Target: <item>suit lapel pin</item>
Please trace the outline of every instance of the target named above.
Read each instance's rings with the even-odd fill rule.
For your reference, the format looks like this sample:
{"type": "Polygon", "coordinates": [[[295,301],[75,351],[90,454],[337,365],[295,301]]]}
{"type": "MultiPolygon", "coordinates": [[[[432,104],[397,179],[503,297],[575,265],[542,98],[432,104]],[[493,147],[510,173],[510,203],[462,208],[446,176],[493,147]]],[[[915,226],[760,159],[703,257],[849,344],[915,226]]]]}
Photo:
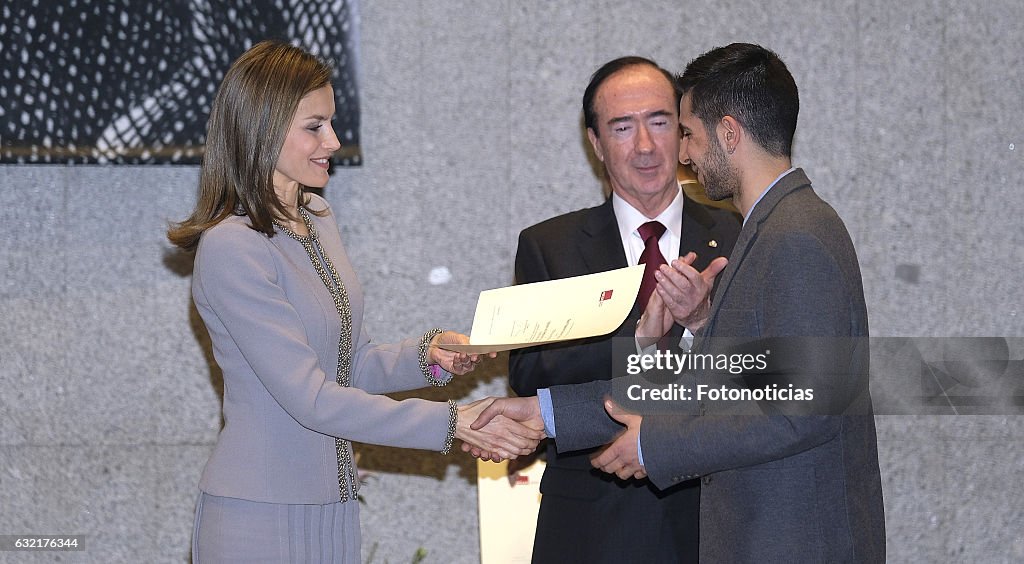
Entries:
{"type": "Polygon", "coordinates": [[[717,248],[718,244],[716,240],[711,240],[708,242],[708,246],[712,248],[717,248]]]}

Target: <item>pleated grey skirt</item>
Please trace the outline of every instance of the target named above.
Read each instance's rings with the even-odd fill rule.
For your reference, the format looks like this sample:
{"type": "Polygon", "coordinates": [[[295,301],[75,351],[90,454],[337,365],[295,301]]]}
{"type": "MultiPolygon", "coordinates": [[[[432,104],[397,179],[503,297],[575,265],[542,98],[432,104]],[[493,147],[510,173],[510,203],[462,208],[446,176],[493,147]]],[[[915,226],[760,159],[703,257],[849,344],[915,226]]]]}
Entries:
{"type": "Polygon", "coordinates": [[[338,503],[323,505],[295,505],[266,503],[209,495],[201,491],[197,501],[192,542],[192,564],[250,563],[360,564],[359,502],[338,503]]]}

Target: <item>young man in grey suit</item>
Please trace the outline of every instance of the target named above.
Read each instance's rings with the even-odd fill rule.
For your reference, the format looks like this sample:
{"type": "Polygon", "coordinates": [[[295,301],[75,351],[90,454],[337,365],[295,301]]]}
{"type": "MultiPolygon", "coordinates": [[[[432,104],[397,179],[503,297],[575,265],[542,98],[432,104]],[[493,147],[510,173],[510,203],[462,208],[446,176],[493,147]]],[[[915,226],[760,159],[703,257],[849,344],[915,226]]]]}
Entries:
{"type": "MultiPolygon", "coordinates": [[[[695,252],[692,266],[703,270],[718,257],[728,256],[739,232],[739,217],[730,212],[701,204],[687,197],[677,182],[678,154],[681,140],[677,115],[681,95],[673,76],[652,61],[636,56],[614,59],[597,69],[584,93],[582,105],[587,134],[596,157],[603,165],[612,194],[602,205],[561,215],[525,229],[520,235],[515,265],[516,283],[530,283],[596,273],[639,263],[646,244],[637,229],[646,222],[658,221],[666,227],[657,244],[667,261],[695,252]]],[[[547,450],[547,465],[541,485],[542,496],[533,551],[534,564],[572,562],[697,562],[699,481],[693,480],[660,491],[645,479],[624,481],[590,467],[590,451],[566,452],[551,444],[547,450]]],[[[513,351],[510,355],[509,378],[511,387],[521,396],[535,396],[538,388],[610,379],[613,375],[613,337],[624,337],[631,340],[643,308],[639,301],[619,330],[603,337],[513,351]]],[[[678,343],[686,322],[671,326],[670,337],[678,343]]]]}
{"type": "MultiPolygon", "coordinates": [[[[477,422],[499,412],[522,420],[541,417],[560,450],[582,449],[616,439],[592,460],[595,467],[623,478],[647,476],[660,489],[697,476],[702,479],[700,511],[700,558],[702,562],[880,562],[885,560],[884,517],[874,424],[867,384],[867,317],[858,262],[847,230],[834,210],[817,196],[803,170],[791,166],[791,149],[799,107],[796,83],[780,59],[769,50],[751,44],[734,44],[710,51],[691,62],[679,80],[684,92],[679,116],[683,132],[681,159],[693,167],[711,198],[731,198],[745,219],[741,233],[696,336],[693,353],[717,354],[727,350],[722,341],[774,355],[766,372],[728,381],[729,393],[764,391],[760,401],[695,400],[696,384],[727,385],[707,370],[684,372],[681,385],[690,387],[690,398],[679,400],[675,413],[642,416],[624,411],[605,396],[633,385],[652,390],[655,386],[641,376],[592,383],[538,390],[538,398],[512,398],[493,405],[477,422]],[[796,401],[766,400],[768,389],[789,382],[813,393],[814,401],[791,412],[796,401]]],[[[676,299],[700,278],[695,269],[676,263],[661,269],[658,290],[637,328],[638,338],[657,338],[676,316],[695,316],[692,306],[676,299]]]]}

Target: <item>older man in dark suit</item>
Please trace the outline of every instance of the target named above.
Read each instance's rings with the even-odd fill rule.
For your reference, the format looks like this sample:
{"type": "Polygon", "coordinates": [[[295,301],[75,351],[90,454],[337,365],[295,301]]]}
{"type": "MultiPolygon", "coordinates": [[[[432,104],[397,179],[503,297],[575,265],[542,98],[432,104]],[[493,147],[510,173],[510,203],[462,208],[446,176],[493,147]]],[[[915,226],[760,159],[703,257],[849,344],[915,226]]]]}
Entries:
{"type": "MultiPolygon", "coordinates": [[[[714,294],[711,308],[698,330],[694,353],[716,355],[739,343],[748,351],[774,351],[780,357],[766,373],[722,380],[706,370],[684,373],[681,386],[720,384],[737,393],[754,391],[774,377],[812,391],[815,401],[794,411],[792,401],[697,401],[695,389],[673,414],[631,414],[603,397],[614,392],[609,381],[539,390],[539,401],[512,399],[492,406],[480,419],[500,412],[521,419],[543,417],[560,450],[583,449],[619,436],[592,461],[595,467],[623,478],[647,476],[660,489],[694,477],[701,477],[700,557],[702,562],[879,562],[885,559],[884,519],[875,432],[867,383],[867,317],[858,262],[849,234],[835,211],[817,196],[804,172],[791,166],[791,149],[799,107],[796,83],[780,59],[769,50],[751,44],[734,44],[708,52],[690,63],[680,81],[684,92],[680,114],[683,137],[680,158],[692,165],[712,199],[732,198],[745,223],[714,294]]],[[[694,314],[676,298],[699,279],[699,273],[684,264],[661,268],[658,289],[637,329],[638,337],[658,337],[676,316],[694,314]]],[[[629,385],[653,387],[639,375],[629,385]]]]}
{"type": "MultiPolygon", "coordinates": [[[[706,269],[715,258],[729,255],[740,228],[736,214],[700,204],[682,193],[676,175],[680,142],[677,113],[680,93],[672,76],[652,61],[638,57],[624,57],[606,63],[595,72],[583,96],[584,121],[595,156],[603,163],[612,194],[602,205],[565,214],[525,229],[520,235],[515,265],[516,283],[530,283],[596,273],[645,262],[645,223],[657,222],[664,227],[650,241],[651,247],[669,261],[685,255],[695,268],[706,269]]],[[[660,491],[643,479],[624,481],[591,468],[589,451],[571,452],[549,447],[532,562],[697,562],[699,484],[695,479],[660,491]]],[[[625,336],[630,342],[647,297],[640,297],[623,325],[610,335],[575,342],[535,347],[510,353],[510,385],[521,396],[534,396],[539,388],[611,378],[613,374],[612,338],[625,336]]],[[[686,324],[683,320],[669,328],[671,340],[678,342],[686,324]]],[[[707,299],[707,286],[695,294],[697,299],[707,299]]],[[[721,269],[725,259],[719,259],[714,268],[721,269]]],[[[650,264],[651,277],[658,264],[650,264]]]]}

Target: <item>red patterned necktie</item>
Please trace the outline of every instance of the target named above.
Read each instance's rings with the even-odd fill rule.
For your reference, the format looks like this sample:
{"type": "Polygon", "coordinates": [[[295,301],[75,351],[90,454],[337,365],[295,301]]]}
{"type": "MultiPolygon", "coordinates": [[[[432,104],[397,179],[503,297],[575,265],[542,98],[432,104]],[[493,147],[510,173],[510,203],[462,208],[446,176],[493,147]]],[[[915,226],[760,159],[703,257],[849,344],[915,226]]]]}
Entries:
{"type": "Polygon", "coordinates": [[[641,307],[641,310],[645,309],[652,294],[657,284],[655,273],[660,266],[667,263],[659,248],[659,239],[666,229],[664,225],[656,221],[651,221],[639,226],[638,231],[646,246],[639,259],[639,264],[644,264],[645,268],[637,300],[641,307]]]}

